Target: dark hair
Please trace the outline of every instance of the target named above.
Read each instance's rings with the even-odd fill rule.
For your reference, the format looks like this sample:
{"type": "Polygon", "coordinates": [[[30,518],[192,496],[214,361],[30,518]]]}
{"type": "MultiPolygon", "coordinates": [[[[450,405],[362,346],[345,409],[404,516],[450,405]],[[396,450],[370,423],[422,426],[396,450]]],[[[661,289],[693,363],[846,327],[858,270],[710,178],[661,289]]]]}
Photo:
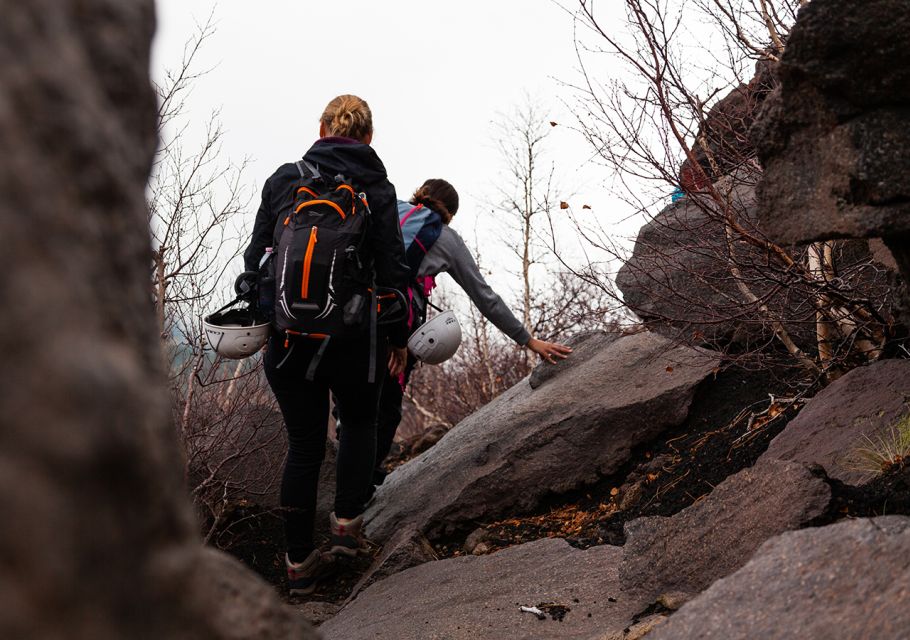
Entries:
{"type": "Polygon", "coordinates": [[[429,179],[414,193],[410,201],[411,205],[423,205],[439,214],[445,224],[449,224],[459,207],[459,196],[454,187],[448,182],[442,179],[429,179]]]}

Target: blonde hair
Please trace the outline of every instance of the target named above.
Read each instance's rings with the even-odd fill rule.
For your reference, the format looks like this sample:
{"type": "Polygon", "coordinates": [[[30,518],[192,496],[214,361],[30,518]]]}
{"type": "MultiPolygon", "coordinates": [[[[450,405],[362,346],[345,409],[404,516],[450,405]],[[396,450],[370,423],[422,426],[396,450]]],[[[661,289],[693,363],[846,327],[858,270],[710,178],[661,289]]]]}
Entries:
{"type": "Polygon", "coordinates": [[[363,141],[373,132],[372,113],[366,101],[354,95],[346,94],[334,98],[326,107],[321,117],[321,122],[329,135],[347,137],[363,141]]]}

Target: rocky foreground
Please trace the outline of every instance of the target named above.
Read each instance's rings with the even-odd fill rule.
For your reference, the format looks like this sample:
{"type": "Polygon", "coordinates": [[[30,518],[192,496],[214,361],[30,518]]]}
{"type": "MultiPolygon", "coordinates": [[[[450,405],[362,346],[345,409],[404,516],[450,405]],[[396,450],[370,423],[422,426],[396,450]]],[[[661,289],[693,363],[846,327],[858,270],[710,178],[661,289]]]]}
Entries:
{"type": "MultiPolygon", "coordinates": [[[[3,267],[0,378],[0,510],[6,522],[0,531],[0,638],[158,639],[571,638],[590,640],[649,638],[907,638],[910,627],[910,505],[904,460],[883,459],[880,468],[858,465],[854,455],[867,442],[886,441],[910,412],[910,362],[897,350],[843,375],[811,399],[788,424],[771,403],[712,459],[728,472],[708,485],[661,484],[665,497],[681,486],[696,492],[656,514],[639,506],[669,500],[646,490],[671,472],[686,476],[671,455],[681,436],[698,435],[687,451],[704,456],[717,432],[701,404],[724,386],[724,358],[716,351],[679,345],[670,329],[688,328],[688,320],[625,336],[588,335],[570,362],[541,370],[453,429],[436,446],[394,472],[369,511],[369,532],[384,547],[343,606],[287,605],[272,587],[235,559],[201,545],[182,481],[183,468],[173,435],[157,338],[146,294],[149,257],[144,189],[155,145],[155,98],[146,76],[154,19],[151,0],[0,0],[0,85],[0,135],[5,153],[0,162],[0,263],[3,267]],[[579,499],[605,481],[616,485],[603,502],[604,513],[633,513],[616,539],[538,539],[493,552],[483,532],[497,520],[517,518],[567,496],[579,499]],[[436,559],[448,539],[469,556],[436,559]]],[[[910,119],[907,2],[814,0],[803,9],[781,64],[781,88],[765,100],[761,159],[768,177],[757,189],[756,217],[784,242],[805,242],[832,237],[881,237],[890,250],[891,278],[910,276],[908,138],[910,119]]],[[[740,343],[764,337],[740,326],[725,326],[707,341],[740,343]]],[[[685,203],[670,212],[676,220],[689,215],[685,203]]],[[[677,312],[650,307],[654,317],[677,312]]],[[[640,266],[654,257],[639,250],[640,266]]]]}

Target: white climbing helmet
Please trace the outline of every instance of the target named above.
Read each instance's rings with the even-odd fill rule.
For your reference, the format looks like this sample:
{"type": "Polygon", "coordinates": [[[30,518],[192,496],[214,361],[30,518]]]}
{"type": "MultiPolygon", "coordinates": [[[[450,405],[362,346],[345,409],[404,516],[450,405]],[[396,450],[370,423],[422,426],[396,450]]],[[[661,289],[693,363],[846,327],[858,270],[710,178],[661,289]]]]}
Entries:
{"type": "Polygon", "coordinates": [[[270,324],[256,317],[254,313],[247,309],[235,309],[233,310],[216,312],[203,318],[202,323],[208,341],[214,351],[225,358],[234,359],[241,359],[251,356],[262,348],[267,342],[270,332],[270,324]]]}
{"type": "Polygon", "coordinates": [[[419,327],[411,336],[408,341],[408,349],[419,360],[428,364],[440,364],[453,356],[460,345],[462,336],[461,327],[453,311],[444,311],[419,327]]]}

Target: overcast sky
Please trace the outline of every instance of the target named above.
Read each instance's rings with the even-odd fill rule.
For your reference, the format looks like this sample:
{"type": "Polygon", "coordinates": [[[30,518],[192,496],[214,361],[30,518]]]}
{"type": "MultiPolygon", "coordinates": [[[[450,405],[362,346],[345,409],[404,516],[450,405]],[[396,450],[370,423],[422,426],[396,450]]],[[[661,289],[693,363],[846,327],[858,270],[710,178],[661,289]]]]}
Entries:
{"type": "MultiPolygon", "coordinates": [[[[589,163],[590,149],[570,127],[572,118],[559,101],[572,95],[560,82],[578,81],[572,17],[548,0],[464,0],[460,2],[350,0],[343,2],[272,0],[221,2],[214,0],[157,0],[159,22],[153,57],[153,77],[160,80],[165,69],[178,66],[185,42],[214,9],[218,30],[201,54],[200,67],[213,70],[197,81],[187,105],[190,141],[201,136],[210,113],[217,108],[225,130],[224,159],[251,161],[246,179],[257,191],[249,214],[253,216],[262,184],[278,165],[299,158],[317,137],[318,119],[326,103],[338,93],[356,93],[371,103],[376,131],[373,143],[402,199],[428,177],[446,177],[462,195],[462,207],[453,226],[470,240],[478,233],[487,268],[500,259],[502,247],[495,244],[489,202],[503,164],[494,144],[492,121],[522,102],[526,93],[538,97],[549,109],[544,118],[561,123],[548,139],[561,181],[574,206],[593,204],[595,215],[618,221],[628,212],[605,192],[603,170],[589,163]]],[[[635,225],[624,232],[634,234],[635,225]]]]}

